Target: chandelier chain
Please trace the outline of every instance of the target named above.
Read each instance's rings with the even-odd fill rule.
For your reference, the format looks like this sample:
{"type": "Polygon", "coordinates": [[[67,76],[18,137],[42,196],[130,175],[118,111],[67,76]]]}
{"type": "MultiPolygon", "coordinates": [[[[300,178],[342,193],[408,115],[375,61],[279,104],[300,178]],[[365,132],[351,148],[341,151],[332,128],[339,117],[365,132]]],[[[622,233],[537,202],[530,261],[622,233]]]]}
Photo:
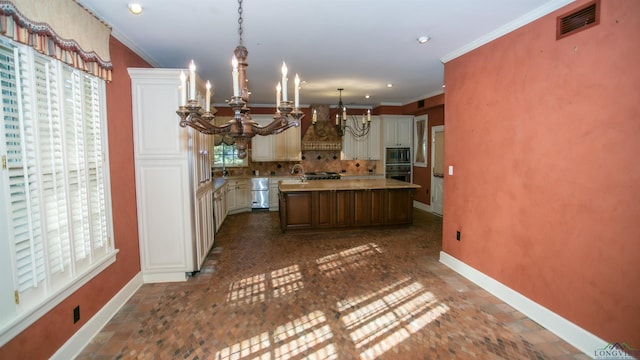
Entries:
{"type": "Polygon", "coordinates": [[[238,20],[239,30],[238,28],[239,40],[239,45],[243,45],[243,19],[243,10],[242,6],[243,0],[238,0],[239,7],[238,8],[238,15],[239,15],[238,20]]]}

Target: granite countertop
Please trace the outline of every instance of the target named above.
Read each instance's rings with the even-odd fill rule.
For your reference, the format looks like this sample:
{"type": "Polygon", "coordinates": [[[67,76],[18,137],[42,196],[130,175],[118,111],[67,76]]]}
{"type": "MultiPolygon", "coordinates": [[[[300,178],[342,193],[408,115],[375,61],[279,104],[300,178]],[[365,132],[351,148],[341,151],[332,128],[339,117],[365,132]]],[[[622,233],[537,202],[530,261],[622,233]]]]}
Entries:
{"type": "Polygon", "coordinates": [[[416,189],[422,186],[392,179],[360,179],[346,180],[313,180],[302,183],[303,182],[279,182],[279,190],[283,192],[310,191],[343,190],[381,189],[398,189],[411,188],[416,189]]]}

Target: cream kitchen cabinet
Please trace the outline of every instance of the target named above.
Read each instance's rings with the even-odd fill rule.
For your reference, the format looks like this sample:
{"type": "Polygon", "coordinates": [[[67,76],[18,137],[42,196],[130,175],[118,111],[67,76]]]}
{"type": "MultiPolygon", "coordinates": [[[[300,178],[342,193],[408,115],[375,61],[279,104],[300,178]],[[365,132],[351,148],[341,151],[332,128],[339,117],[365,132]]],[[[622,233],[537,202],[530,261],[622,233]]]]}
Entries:
{"type": "Polygon", "coordinates": [[[220,228],[226,218],[227,214],[227,194],[228,184],[226,181],[222,186],[216,188],[213,194],[213,203],[215,222],[215,231],[217,232],[220,228]]]}
{"type": "Polygon", "coordinates": [[[380,129],[380,118],[377,116],[372,116],[369,132],[366,136],[360,137],[353,136],[350,131],[346,130],[343,137],[343,141],[341,155],[342,160],[381,160],[381,149],[380,142],[381,138],[380,129]]]}
{"type": "MultiPolygon", "coordinates": [[[[279,211],[279,192],[278,185],[279,181],[284,180],[290,180],[294,177],[269,177],[269,211],[279,211]]],[[[297,177],[294,178],[297,179],[297,177]]]]}
{"type": "MultiPolygon", "coordinates": [[[[256,162],[281,161],[301,161],[301,132],[300,127],[292,127],[279,134],[263,136],[257,135],[252,138],[252,160],[256,162]]],[[[273,115],[252,115],[253,120],[262,126],[266,125],[273,121],[273,115]]]]}
{"type": "MultiPolygon", "coordinates": [[[[139,242],[143,282],[185,281],[188,274],[199,270],[214,241],[214,233],[212,214],[213,189],[210,169],[212,137],[201,134],[189,128],[179,127],[179,118],[176,114],[179,104],[180,69],[144,69],[130,68],[132,95],[134,154],[139,242]]],[[[203,93],[204,85],[199,81],[196,88],[203,93]]]]}
{"type": "Polygon", "coordinates": [[[401,115],[382,115],[384,146],[403,146],[412,147],[413,143],[413,116],[401,115]]]}
{"type": "Polygon", "coordinates": [[[231,179],[227,181],[227,187],[226,198],[227,214],[232,214],[251,210],[251,200],[249,186],[249,179],[231,179]]]}

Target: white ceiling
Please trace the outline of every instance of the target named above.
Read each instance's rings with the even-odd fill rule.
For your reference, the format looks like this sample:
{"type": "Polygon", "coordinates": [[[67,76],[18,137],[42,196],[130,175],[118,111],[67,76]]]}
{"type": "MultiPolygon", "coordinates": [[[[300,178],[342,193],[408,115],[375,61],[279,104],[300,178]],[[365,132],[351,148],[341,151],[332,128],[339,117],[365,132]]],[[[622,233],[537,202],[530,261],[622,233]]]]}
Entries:
{"type": "MultiPolygon", "coordinates": [[[[366,106],[403,104],[443,93],[443,62],[562,6],[574,0],[254,0],[245,0],[243,4],[244,43],[249,52],[247,74],[251,93],[250,106],[273,104],[275,100],[275,87],[280,78],[280,65],[285,60],[289,69],[289,94],[293,92],[293,78],[297,72],[304,82],[301,89],[301,104],[337,104],[338,88],[345,88],[343,99],[345,103],[366,106]],[[432,39],[422,46],[416,39],[423,34],[432,39]]],[[[231,96],[231,61],[233,50],[238,43],[238,2],[234,0],[139,0],[145,11],[140,15],[130,15],[127,4],[135,0],[76,0],[112,27],[113,35],[156,67],[186,68],[190,60],[194,59],[201,77],[213,83],[215,104],[221,104],[231,96]]]]}

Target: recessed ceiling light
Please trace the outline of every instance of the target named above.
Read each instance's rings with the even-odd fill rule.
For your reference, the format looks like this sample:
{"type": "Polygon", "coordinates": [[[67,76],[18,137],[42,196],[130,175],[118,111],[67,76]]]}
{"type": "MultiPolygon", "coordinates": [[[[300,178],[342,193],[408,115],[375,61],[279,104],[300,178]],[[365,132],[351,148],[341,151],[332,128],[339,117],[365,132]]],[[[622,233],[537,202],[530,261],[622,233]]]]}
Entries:
{"type": "Polygon", "coordinates": [[[388,89],[389,88],[393,87],[393,84],[389,83],[387,85],[388,89]]]}
{"type": "Polygon", "coordinates": [[[430,39],[430,37],[428,36],[419,36],[417,39],[418,43],[423,44],[427,43],[430,39]]]}
{"type": "Polygon", "coordinates": [[[129,10],[132,14],[137,15],[141,14],[143,10],[143,7],[138,3],[129,3],[128,6],[129,10]]]}
{"type": "Polygon", "coordinates": [[[365,98],[368,99],[370,98],[370,95],[365,95],[365,98]]]}

